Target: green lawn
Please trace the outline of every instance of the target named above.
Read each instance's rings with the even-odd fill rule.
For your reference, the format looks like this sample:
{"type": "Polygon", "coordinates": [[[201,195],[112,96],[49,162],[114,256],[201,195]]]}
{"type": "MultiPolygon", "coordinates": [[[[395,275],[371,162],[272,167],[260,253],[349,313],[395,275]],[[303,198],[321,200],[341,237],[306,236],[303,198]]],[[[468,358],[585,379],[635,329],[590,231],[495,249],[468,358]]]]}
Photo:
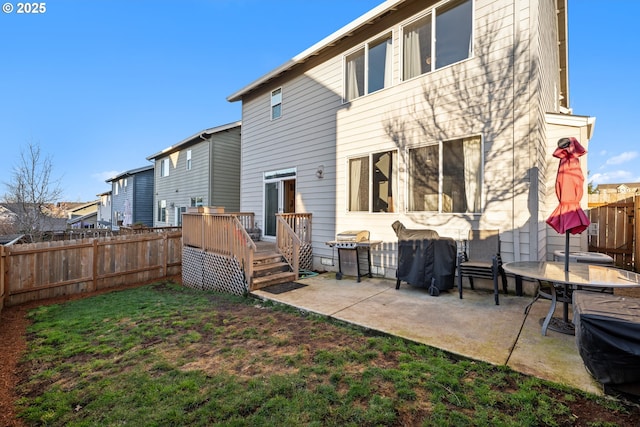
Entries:
{"type": "Polygon", "coordinates": [[[57,305],[43,306],[30,312],[32,324],[28,332],[28,352],[21,365],[22,379],[18,391],[21,418],[29,425],[86,426],[189,426],[233,425],[271,426],[482,425],[632,425],[640,416],[638,408],[522,375],[506,368],[454,357],[436,349],[393,337],[381,336],[288,308],[253,299],[193,290],[169,283],[159,283],[128,290],[119,291],[57,305]]]}

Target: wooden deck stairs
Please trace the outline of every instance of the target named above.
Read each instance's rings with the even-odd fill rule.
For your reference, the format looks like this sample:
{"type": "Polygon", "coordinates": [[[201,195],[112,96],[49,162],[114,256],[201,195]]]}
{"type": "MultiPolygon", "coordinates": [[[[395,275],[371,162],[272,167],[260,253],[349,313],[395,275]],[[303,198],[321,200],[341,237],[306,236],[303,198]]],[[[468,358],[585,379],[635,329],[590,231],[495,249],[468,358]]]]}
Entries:
{"type": "Polygon", "coordinates": [[[256,290],[272,285],[293,281],[296,279],[296,275],[291,269],[288,263],[283,259],[282,255],[274,251],[270,252],[257,252],[254,258],[253,277],[251,289],[256,290]]]}

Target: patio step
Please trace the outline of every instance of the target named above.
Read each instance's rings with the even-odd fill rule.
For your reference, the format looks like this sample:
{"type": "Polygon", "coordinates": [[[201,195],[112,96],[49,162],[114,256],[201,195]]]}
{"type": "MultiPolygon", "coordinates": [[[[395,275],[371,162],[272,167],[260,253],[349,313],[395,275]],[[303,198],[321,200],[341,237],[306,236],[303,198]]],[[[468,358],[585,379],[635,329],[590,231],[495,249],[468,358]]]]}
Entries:
{"type": "Polygon", "coordinates": [[[283,258],[281,254],[273,252],[257,254],[254,260],[252,290],[256,290],[268,286],[287,282],[295,280],[296,274],[292,272],[288,263],[283,258]]]}
{"type": "Polygon", "coordinates": [[[289,282],[295,280],[295,276],[296,276],[294,272],[281,272],[265,276],[255,277],[252,282],[252,290],[256,290],[272,285],[289,282]]]}

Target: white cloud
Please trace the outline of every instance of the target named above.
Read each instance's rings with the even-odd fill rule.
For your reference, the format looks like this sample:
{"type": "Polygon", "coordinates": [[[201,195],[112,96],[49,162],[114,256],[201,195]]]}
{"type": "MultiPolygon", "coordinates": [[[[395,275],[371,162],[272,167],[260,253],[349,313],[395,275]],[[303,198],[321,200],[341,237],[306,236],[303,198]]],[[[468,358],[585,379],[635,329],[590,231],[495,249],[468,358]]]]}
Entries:
{"type": "Polygon", "coordinates": [[[593,174],[588,177],[588,182],[591,182],[595,184],[622,183],[631,182],[640,182],[639,178],[636,173],[628,171],[622,170],[608,172],[598,173],[593,174]]]}
{"type": "Polygon", "coordinates": [[[610,157],[605,163],[605,165],[616,165],[620,164],[625,163],[632,160],[638,156],[638,152],[634,151],[628,151],[620,154],[616,156],[610,157]]]}

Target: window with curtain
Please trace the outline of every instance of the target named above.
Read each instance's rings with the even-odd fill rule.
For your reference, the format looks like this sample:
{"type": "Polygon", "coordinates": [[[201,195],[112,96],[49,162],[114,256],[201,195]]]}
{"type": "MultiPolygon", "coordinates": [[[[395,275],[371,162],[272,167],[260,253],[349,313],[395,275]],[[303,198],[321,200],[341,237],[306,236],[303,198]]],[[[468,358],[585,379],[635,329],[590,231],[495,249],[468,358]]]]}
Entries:
{"type": "Polygon", "coordinates": [[[345,57],[345,86],[345,93],[344,97],[345,101],[350,101],[361,96],[380,90],[391,85],[392,49],[392,42],[391,33],[367,43],[361,48],[350,54],[345,57]]]}
{"type": "Polygon", "coordinates": [[[441,143],[415,148],[409,150],[408,180],[409,184],[408,205],[408,211],[427,211],[461,213],[477,213],[481,212],[482,152],[481,136],[445,141],[441,143]]]}
{"type": "Polygon", "coordinates": [[[349,159],[349,194],[348,211],[362,211],[369,212],[369,207],[368,201],[369,199],[369,157],[360,157],[360,158],[349,159]]]}
{"type": "Polygon", "coordinates": [[[432,25],[431,26],[432,15],[429,14],[403,28],[403,79],[406,80],[431,71],[432,56],[431,53],[432,45],[431,41],[432,25]]]}
{"type": "Polygon", "coordinates": [[[403,80],[407,80],[454,63],[470,57],[472,52],[472,22],[473,0],[459,0],[446,3],[427,14],[403,27],[402,32],[403,47],[402,52],[403,80]]]}
{"type": "Polygon", "coordinates": [[[349,183],[348,210],[352,212],[395,212],[394,197],[397,185],[397,151],[380,152],[368,156],[349,159],[349,183]]]}

